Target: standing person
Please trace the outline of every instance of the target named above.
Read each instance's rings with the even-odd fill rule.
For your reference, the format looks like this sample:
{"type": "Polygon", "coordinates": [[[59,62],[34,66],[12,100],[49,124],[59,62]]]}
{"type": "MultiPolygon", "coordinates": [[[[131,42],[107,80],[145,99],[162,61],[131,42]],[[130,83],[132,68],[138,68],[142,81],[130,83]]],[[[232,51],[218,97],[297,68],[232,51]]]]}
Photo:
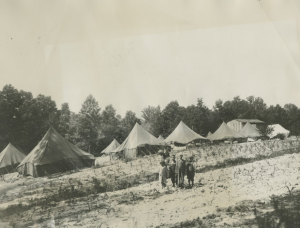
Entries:
{"type": "Polygon", "coordinates": [[[163,151],[161,150],[159,150],[158,153],[160,157],[160,161],[164,161],[165,159],[165,155],[163,151]]]}
{"type": "Polygon", "coordinates": [[[164,187],[166,187],[168,172],[165,162],[166,161],[161,161],[160,163],[161,167],[160,167],[158,172],[159,178],[159,182],[161,185],[163,190],[164,187]]]}
{"type": "Polygon", "coordinates": [[[192,182],[192,188],[194,184],[195,168],[193,161],[193,157],[190,157],[190,158],[186,166],[186,170],[189,186],[190,188],[190,182],[192,182]]]}
{"type": "Polygon", "coordinates": [[[169,163],[169,176],[171,179],[173,186],[174,188],[176,183],[177,186],[176,166],[176,164],[175,155],[172,155],[169,163]]]}
{"type": "Polygon", "coordinates": [[[49,227],[54,228],[55,228],[55,224],[54,215],[55,214],[51,213],[51,226],[49,227]]]}
{"type": "Polygon", "coordinates": [[[164,152],[164,156],[166,164],[169,164],[170,162],[170,155],[168,151],[166,149],[164,152]]]}
{"type": "Polygon", "coordinates": [[[183,159],[183,155],[181,154],[179,159],[178,160],[176,164],[176,168],[178,177],[177,176],[178,182],[179,187],[183,188],[184,186],[184,179],[186,168],[185,160],[183,159]]]}

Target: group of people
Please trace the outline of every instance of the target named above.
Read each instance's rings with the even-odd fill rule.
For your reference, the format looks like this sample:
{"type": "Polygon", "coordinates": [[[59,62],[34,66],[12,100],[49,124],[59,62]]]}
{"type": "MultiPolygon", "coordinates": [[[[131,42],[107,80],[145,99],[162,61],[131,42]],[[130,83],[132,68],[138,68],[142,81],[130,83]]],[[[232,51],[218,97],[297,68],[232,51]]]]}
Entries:
{"type": "Polygon", "coordinates": [[[176,186],[182,188],[184,187],[184,180],[185,176],[187,176],[188,182],[189,187],[194,185],[195,169],[194,163],[193,161],[193,157],[190,157],[188,161],[184,160],[182,154],[176,159],[175,155],[170,156],[168,151],[164,153],[161,153],[162,158],[160,162],[161,167],[159,169],[158,173],[159,177],[159,181],[161,185],[162,188],[166,187],[167,181],[167,179],[171,179],[174,188],[176,186]]]}

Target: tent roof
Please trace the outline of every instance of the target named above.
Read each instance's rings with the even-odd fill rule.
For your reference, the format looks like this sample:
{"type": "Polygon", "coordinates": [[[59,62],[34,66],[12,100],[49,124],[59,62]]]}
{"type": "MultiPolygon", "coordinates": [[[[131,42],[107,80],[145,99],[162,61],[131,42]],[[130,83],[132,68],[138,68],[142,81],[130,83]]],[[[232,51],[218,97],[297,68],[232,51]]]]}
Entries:
{"type": "Polygon", "coordinates": [[[165,140],[161,135],[157,138],[164,141],[165,140]]]}
{"type": "Polygon", "coordinates": [[[15,164],[21,163],[21,161],[27,156],[21,152],[14,146],[10,143],[9,143],[5,149],[0,153],[0,168],[2,168],[8,166],[17,165],[15,164]]]}
{"type": "Polygon", "coordinates": [[[243,136],[246,137],[260,137],[261,135],[258,130],[254,127],[248,122],[247,122],[245,126],[241,129],[239,133],[243,136]]]}
{"type": "Polygon", "coordinates": [[[180,122],[173,132],[165,139],[165,142],[176,142],[182,144],[186,144],[194,140],[199,139],[205,139],[207,138],[203,137],[192,130],[182,121],[180,121],[180,122]]]}
{"type": "Polygon", "coordinates": [[[76,159],[80,158],[89,159],[95,159],[93,155],[83,151],[74,145],[64,138],[52,127],[50,127],[46,134],[38,144],[25,158],[21,163],[19,167],[27,163],[31,163],[35,165],[41,165],[48,164],[59,161],[67,159],[76,159]]]}
{"type": "Polygon", "coordinates": [[[109,153],[113,151],[119,147],[120,146],[119,142],[115,139],[110,143],[111,144],[107,146],[101,153],[109,153]]]}
{"type": "Polygon", "coordinates": [[[206,137],[207,138],[208,138],[213,134],[209,131],[206,137]]]}
{"type": "Polygon", "coordinates": [[[276,124],[272,125],[267,126],[273,129],[273,130],[269,136],[271,138],[275,137],[276,135],[281,133],[284,134],[288,135],[290,132],[290,131],[284,128],[279,124],[276,124]]]}
{"type": "Polygon", "coordinates": [[[256,123],[264,123],[266,122],[256,119],[235,119],[235,120],[240,122],[247,123],[247,122],[255,124],[256,123]]]}
{"type": "Polygon", "coordinates": [[[229,127],[227,124],[223,122],[219,128],[208,138],[211,140],[220,140],[232,138],[240,138],[244,137],[229,127]]]}
{"type": "Polygon", "coordinates": [[[118,152],[122,151],[126,149],[134,149],[141,146],[146,145],[165,145],[165,142],[155,137],[148,132],[141,126],[137,123],[136,123],[134,127],[128,136],[122,144],[115,150],[112,152],[118,152]]]}

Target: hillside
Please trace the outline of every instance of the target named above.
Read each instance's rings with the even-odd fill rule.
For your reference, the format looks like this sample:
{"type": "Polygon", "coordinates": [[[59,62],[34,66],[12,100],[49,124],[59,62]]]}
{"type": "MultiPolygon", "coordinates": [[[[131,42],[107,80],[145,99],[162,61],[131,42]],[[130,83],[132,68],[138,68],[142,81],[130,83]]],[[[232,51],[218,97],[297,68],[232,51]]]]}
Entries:
{"type": "Polygon", "coordinates": [[[161,190],[156,178],[159,157],[154,155],[126,163],[119,161],[104,167],[96,167],[43,178],[24,178],[18,177],[2,180],[0,187],[1,227],[26,227],[31,226],[35,223],[42,227],[49,225],[51,213],[54,213],[56,226],[63,227],[68,224],[74,227],[142,227],[171,227],[184,225],[192,227],[198,224],[211,228],[212,224],[222,228],[226,223],[228,227],[240,226],[250,223],[256,224],[257,220],[253,212],[255,204],[258,211],[261,206],[265,207],[271,202],[269,196],[287,194],[287,189],[299,190],[298,177],[300,156],[299,141],[270,141],[264,142],[196,148],[180,152],[186,157],[194,156],[197,169],[194,188],[181,189],[173,188],[169,179],[167,189],[161,190]],[[249,160],[241,159],[241,155],[249,160]],[[230,155],[225,155],[227,150],[230,155]]]}

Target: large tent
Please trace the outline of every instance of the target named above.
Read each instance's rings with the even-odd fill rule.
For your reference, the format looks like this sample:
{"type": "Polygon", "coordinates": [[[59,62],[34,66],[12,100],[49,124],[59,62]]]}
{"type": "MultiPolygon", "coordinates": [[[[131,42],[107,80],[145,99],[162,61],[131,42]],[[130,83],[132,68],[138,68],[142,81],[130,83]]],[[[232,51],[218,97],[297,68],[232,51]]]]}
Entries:
{"type": "Polygon", "coordinates": [[[115,139],[110,143],[111,144],[107,146],[101,153],[102,154],[108,154],[116,149],[120,146],[119,142],[115,139]]]}
{"type": "Polygon", "coordinates": [[[198,134],[191,129],[182,121],[180,121],[180,122],[173,132],[165,139],[165,142],[173,142],[181,144],[186,144],[197,139],[202,139],[206,140],[206,138],[198,134]]]}
{"type": "Polygon", "coordinates": [[[0,175],[2,175],[8,173],[15,172],[15,168],[19,165],[26,156],[25,154],[24,154],[13,145],[10,142],[5,149],[0,153],[0,175]]]}
{"type": "Polygon", "coordinates": [[[219,128],[208,138],[213,141],[214,140],[222,140],[236,138],[242,138],[244,137],[232,129],[225,123],[223,122],[219,128]]]}
{"type": "Polygon", "coordinates": [[[239,131],[239,135],[240,134],[245,137],[256,138],[256,137],[260,137],[261,135],[257,129],[248,122],[247,122],[245,126],[240,130],[242,131],[239,131]]]}
{"type": "Polygon", "coordinates": [[[286,138],[287,136],[288,138],[288,136],[290,132],[290,131],[284,128],[279,124],[275,124],[273,125],[269,125],[268,127],[274,130],[269,134],[270,139],[271,138],[273,138],[279,134],[284,134],[286,138]]]}
{"type": "Polygon", "coordinates": [[[134,127],[128,136],[122,144],[115,150],[113,152],[117,153],[121,153],[121,156],[127,160],[131,160],[139,156],[147,155],[156,153],[161,147],[165,145],[165,142],[155,137],[148,132],[141,126],[137,123],[136,123],[134,127]]]}
{"type": "Polygon", "coordinates": [[[52,127],[50,127],[46,134],[38,144],[24,159],[17,168],[19,172],[24,175],[30,175],[35,177],[60,172],[91,166],[94,162],[95,159],[93,155],[90,154],[83,151],[65,139],[52,127]]]}

